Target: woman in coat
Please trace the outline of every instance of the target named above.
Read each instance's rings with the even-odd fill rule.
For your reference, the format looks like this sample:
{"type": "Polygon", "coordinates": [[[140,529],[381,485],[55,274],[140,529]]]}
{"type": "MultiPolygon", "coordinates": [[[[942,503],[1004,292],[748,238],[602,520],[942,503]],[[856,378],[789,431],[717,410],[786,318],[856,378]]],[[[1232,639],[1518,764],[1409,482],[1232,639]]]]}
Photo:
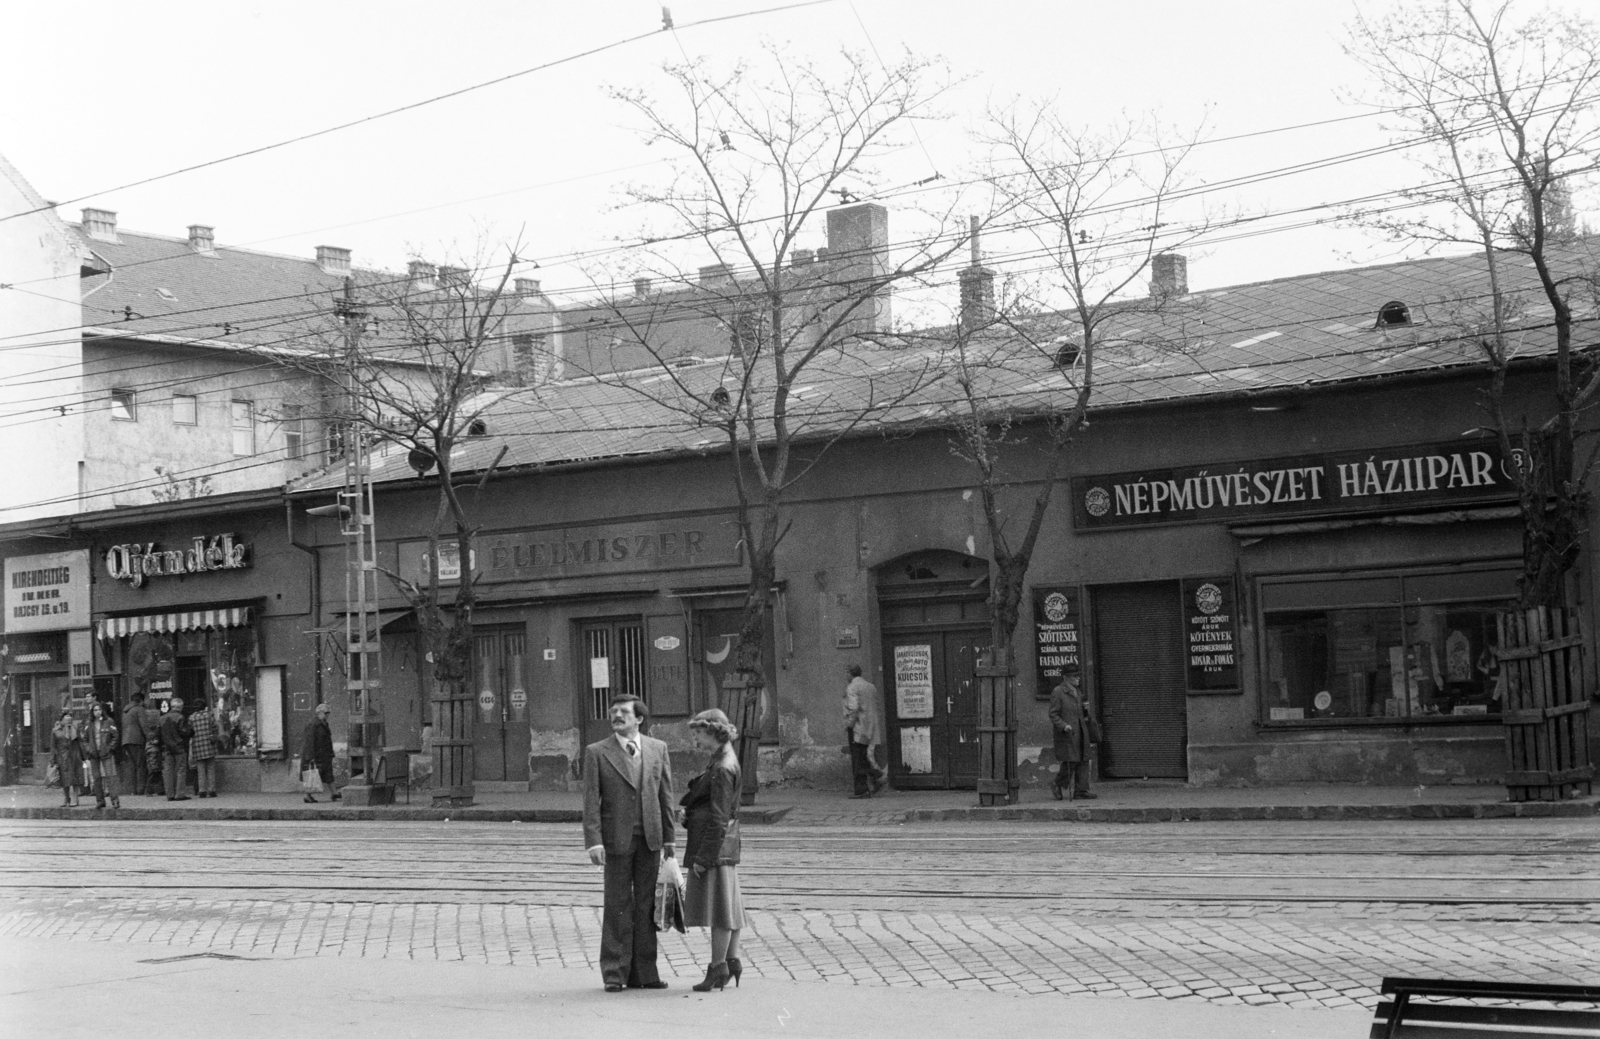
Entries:
{"type": "MultiPolygon", "coordinates": [[[[319,704],[315,710],[315,717],[305,728],[302,742],[301,757],[302,772],[313,769],[317,771],[322,784],[332,800],[339,800],[339,795],[333,791],[333,763],[334,749],[328,718],[331,709],[328,704],[319,704]]],[[[308,790],[302,799],[307,803],[316,803],[316,799],[308,790]]]]}
{"type": "Polygon", "coordinates": [[[117,755],[120,744],[119,730],[112,718],[110,705],[96,699],[91,705],[91,717],[82,737],[83,752],[89,765],[90,777],[97,808],[105,808],[109,784],[112,808],[120,808],[120,799],[116,793],[117,755]]]}
{"type": "Polygon", "coordinates": [[[68,710],[64,709],[51,730],[51,749],[54,763],[57,767],[64,796],[64,807],[76,806],[81,790],[83,767],[81,732],[76,719],[68,710]]]}
{"type": "Polygon", "coordinates": [[[712,957],[704,981],[692,987],[697,991],[722,990],[731,976],[737,986],[743,968],[737,956],[739,935],[745,921],[737,870],[740,854],[737,816],[740,798],[740,765],[733,745],[737,732],[722,711],[713,709],[698,713],[688,724],[696,749],[709,754],[707,768],[691,781],[681,803],[685,810],[686,847],[681,863],[689,870],[684,903],[684,925],[711,928],[712,957]]]}
{"type": "Polygon", "coordinates": [[[216,718],[212,710],[203,706],[188,716],[192,732],[190,741],[189,754],[197,773],[197,793],[200,798],[212,798],[216,797],[215,760],[219,751],[216,718]]]}

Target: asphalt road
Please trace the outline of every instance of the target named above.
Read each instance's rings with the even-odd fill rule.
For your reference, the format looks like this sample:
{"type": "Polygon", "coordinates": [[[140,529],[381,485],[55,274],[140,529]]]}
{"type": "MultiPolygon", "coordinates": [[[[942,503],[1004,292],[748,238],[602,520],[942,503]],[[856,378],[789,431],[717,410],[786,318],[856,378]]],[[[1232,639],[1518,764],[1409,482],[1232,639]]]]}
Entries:
{"type": "MultiPolygon", "coordinates": [[[[750,914],[745,953],[755,976],[874,985],[967,988],[1317,1007],[1370,1004],[1385,973],[1600,983],[1600,827],[1583,819],[1452,822],[1286,822],[1105,826],[1046,824],[906,824],[888,828],[748,827],[741,875],[750,914]]],[[[592,969],[598,934],[599,878],[571,825],[420,823],[37,822],[0,826],[0,937],[165,943],[227,952],[447,959],[592,969]]],[[[685,978],[703,969],[705,937],[693,932],[663,944],[669,965],[685,978]]]]}

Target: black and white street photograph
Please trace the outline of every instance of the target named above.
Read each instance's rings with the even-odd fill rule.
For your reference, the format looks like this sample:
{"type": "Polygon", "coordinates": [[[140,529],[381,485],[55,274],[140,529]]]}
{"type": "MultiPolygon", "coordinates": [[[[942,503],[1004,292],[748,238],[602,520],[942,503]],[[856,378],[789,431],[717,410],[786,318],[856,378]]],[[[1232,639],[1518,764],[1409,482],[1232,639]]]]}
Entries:
{"type": "Polygon", "coordinates": [[[0,1033],[74,1039],[145,1026],[168,1039],[267,1039],[306,1035],[913,1039],[1478,1039],[1600,1035],[1600,8],[1584,0],[994,0],[608,0],[15,2],[0,20],[0,1033]]]}

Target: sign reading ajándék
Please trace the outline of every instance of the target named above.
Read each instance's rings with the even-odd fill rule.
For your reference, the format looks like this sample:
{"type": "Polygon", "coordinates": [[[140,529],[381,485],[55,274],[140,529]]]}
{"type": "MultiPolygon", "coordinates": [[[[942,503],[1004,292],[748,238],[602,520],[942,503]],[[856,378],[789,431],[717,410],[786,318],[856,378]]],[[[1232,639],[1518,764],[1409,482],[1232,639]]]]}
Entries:
{"type": "Polygon", "coordinates": [[[1273,518],[1301,514],[1377,511],[1417,506],[1460,504],[1513,498],[1514,488],[1497,443],[1481,439],[1337,453],[1278,457],[1260,460],[1074,477],[1072,486],[1075,528],[1097,530],[1156,524],[1273,518]]]}

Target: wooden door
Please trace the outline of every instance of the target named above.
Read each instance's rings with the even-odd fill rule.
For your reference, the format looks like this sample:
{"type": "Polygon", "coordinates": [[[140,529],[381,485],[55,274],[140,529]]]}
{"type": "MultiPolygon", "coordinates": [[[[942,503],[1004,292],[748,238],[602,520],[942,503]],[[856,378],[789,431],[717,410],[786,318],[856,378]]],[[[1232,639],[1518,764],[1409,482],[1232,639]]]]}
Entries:
{"type": "Polygon", "coordinates": [[[476,629],[474,633],[475,654],[474,665],[476,708],[474,731],[474,780],[524,782],[528,777],[527,760],[530,738],[527,722],[526,632],[520,625],[514,627],[476,629]]]}
{"type": "Polygon", "coordinates": [[[885,636],[885,713],[891,780],[895,786],[916,789],[974,788],[979,777],[978,706],[975,670],[978,656],[989,643],[986,631],[956,628],[885,636]]]}
{"type": "Polygon", "coordinates": [[[1186,681],[1180,592],[1176,582],[1149,583],[1095,587],[1092,592],[1098,699],[1096,703],[1105,737],[1099,748],[1102,773],[1110,778],[1187,778],[1186,681]]]}

